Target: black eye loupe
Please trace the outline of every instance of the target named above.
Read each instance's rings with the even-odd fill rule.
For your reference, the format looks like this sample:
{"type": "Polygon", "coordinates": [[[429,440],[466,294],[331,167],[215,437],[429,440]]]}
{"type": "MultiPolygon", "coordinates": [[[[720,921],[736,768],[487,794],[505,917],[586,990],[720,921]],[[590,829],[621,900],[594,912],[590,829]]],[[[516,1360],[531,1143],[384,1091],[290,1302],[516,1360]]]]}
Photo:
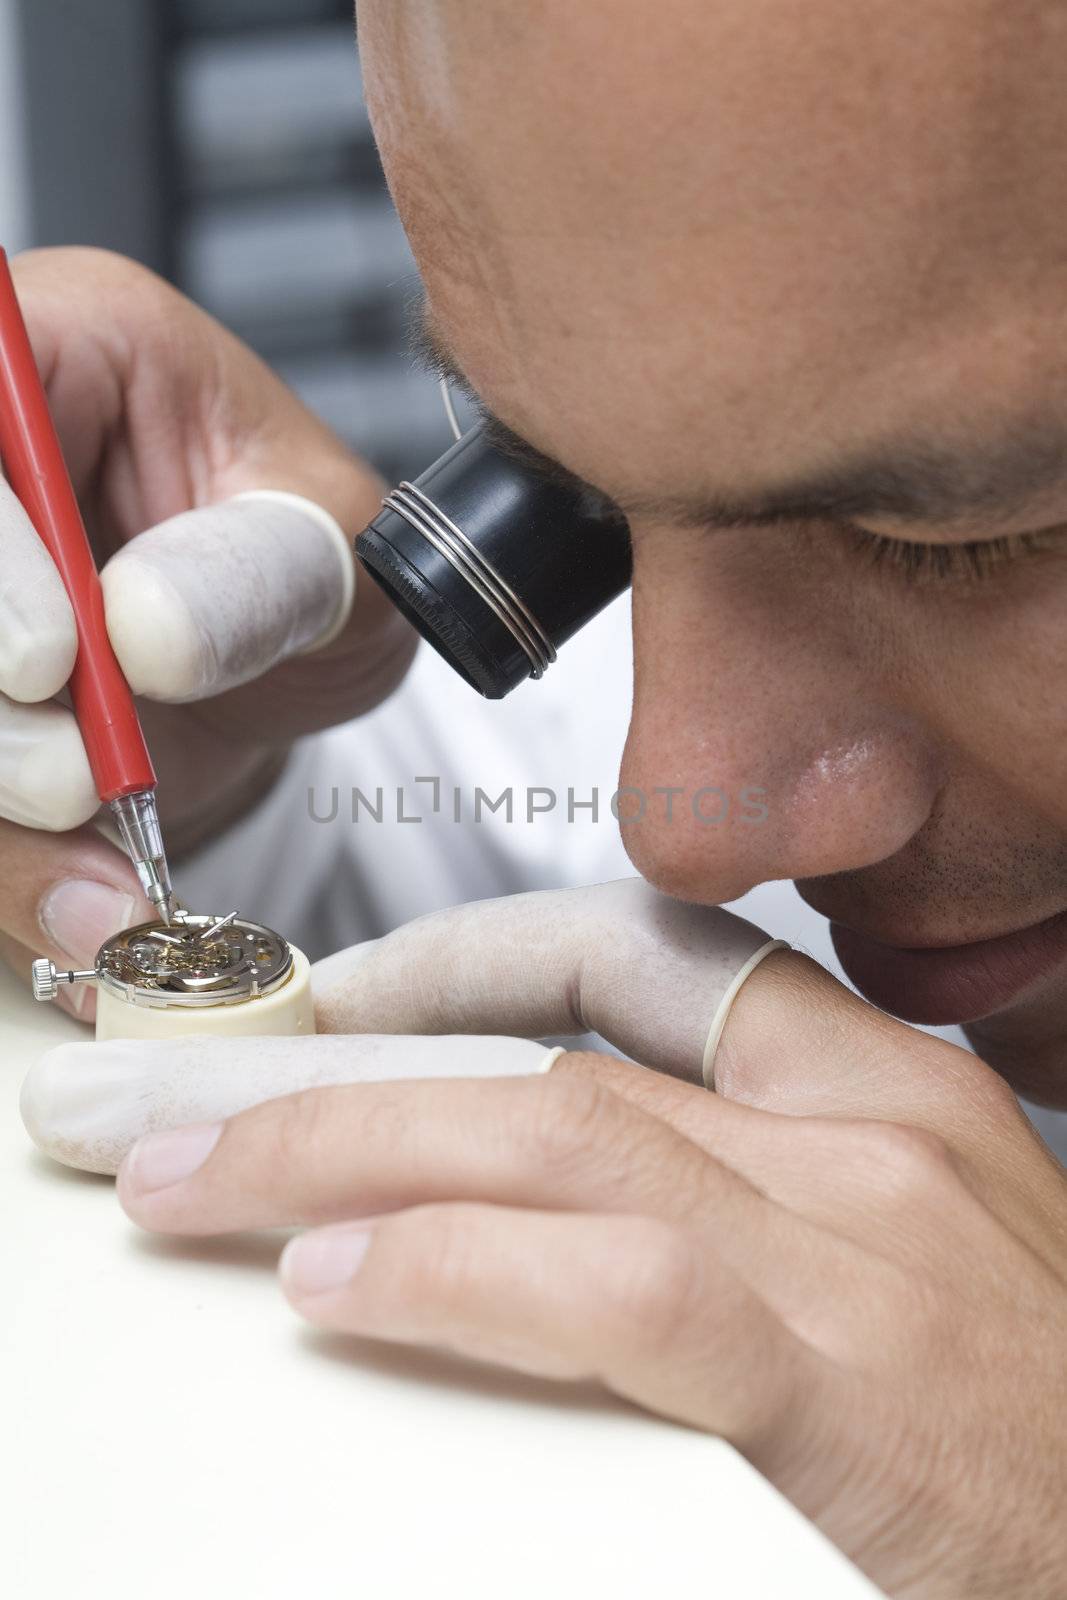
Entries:
{"type": "Polygon", "coordinates": [[[483,424],[469,432],[413,483],[402,483],[385,501],[381,512],[355,542],[355,551],[364,567],[420,633],[470,685],[489,698],[500,699],[528,678],[541,678],[560,647],[631,583],[631,553],[627,525],[620,513],[581,483],[560,484],[494,446],[483,424]]]}

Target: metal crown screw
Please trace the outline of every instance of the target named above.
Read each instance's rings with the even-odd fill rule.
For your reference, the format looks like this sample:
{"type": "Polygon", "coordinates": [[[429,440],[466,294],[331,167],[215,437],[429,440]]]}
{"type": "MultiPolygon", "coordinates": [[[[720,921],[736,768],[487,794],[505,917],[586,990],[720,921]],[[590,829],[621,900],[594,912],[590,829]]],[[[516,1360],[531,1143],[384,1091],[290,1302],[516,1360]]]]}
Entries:
{"type": "Polygon", "coordinates": [[[31,971],[33,994],[37,1001],[49,1001],[54,999],[58,992],[58,984],[56,970],[53,963],[47,958],[33,960],[31,971]]]}
{"type": "Polygon", "coordinates": [[[70,984],[95,980],[97,975],[95,971],[59,971],[49,958],[39,958],[32,961],[31,974],[33,993],[36,1000],[46,1002],[54,1000],[58,993],[60,984],[70,984]]]}

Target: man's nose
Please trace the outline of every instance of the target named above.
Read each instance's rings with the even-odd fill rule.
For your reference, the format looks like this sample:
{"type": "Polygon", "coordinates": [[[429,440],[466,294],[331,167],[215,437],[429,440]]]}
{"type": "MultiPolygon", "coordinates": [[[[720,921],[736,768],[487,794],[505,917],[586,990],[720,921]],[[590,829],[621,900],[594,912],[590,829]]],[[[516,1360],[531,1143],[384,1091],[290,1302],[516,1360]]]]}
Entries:
{"type": "Polygon", "coordinates": [[[702,585],[639,581],[634,590],[635,701],[616,807],[624,841],[635,866],[656,886],[679,897],[714,902],[733,899],[761,881],[829,876],[866,867],[899,852],[930,817],[941,784],[942,758],[899,659],[862,616],[831,615],[832,605],[810,607],[781,589],[752,598],[736,588],[709,607],[702,585]]]}

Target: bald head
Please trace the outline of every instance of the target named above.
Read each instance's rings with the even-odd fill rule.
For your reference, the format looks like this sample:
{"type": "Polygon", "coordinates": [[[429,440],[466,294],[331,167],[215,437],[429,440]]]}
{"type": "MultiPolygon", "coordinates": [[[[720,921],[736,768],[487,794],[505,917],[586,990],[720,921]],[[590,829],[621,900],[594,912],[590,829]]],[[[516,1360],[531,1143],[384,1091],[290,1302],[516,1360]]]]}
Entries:
{"type": "Polygon", "coordinates": [[[1032,352],[1064,313],[1067,10],[1052,0],[715,0],[662,0],[643,6],[549,0],[364,0],[359,23],[375,122],[396,196],[424,269],[439,329],[507,420],[622,499],[691,480],[695,449],[711,490],[745,488],[772,475],[789,481],[819,457],[855,451],[922,418],[938,434],[1001,424],[1060,395],[1060,362],[1033,367],[1032,352]],[[625,464],[615,462],[617,431],[637,419],[647,448],[625,464]]]}
{"type": "MultiPolygon", "coordinates": [[[[434,334],[504,424],[618,501],[630,518],[634,553],[634,710],[622,781],[649,794],[762,789],[767,825],[702,827],[684,809],[650,815],[624,835],[635,864],[658,886],[688,899],[725,900],[766,879],[794,878],[814,906],[849,929],[850,971],[876,1001],[916,1020],[969,1021],[952,960],[893,989],[883,947],[971,944],[1067,914],[1067,218],[1067,5],[1059,0],[432,0],[361,0],[359,18],[367,85],[388,174],[426,280],[434,334]]],[[[1021,952],[995,998],[997,1064],[1066,1101],[1067,985],[1063,963],[1036,973],[1021,952]]]]}

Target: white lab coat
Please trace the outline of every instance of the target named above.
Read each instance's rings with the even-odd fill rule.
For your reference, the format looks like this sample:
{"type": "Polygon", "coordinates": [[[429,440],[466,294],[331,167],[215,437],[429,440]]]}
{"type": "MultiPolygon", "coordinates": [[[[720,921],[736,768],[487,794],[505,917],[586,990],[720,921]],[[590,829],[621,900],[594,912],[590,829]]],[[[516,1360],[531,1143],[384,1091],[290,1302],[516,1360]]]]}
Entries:
{"type": "MultiPolygon", "coordinates": [[[[535,889],[579,886],[633,874],[611,806],[630,711],[632,660],[628,597],[623,596],[570,643],[540,683],[529,682],[500,704],[479,698],[429,647],[422,647],[405,682],[393,697],[369,716],[299,743],[279,784],[252,815],[176,872],[177,889],[187,903],[218,914],[234,909],[279,929],[314,958],[383,933],[416,916],[456,903],[535,889]]],[[[816,957],[843,979],[824,920],[804,905],[789,882],[756,888],[735,909],[816,957]]],[[[1067,1160],[1067,1115],[1039,1112],[1033,1116],[1046,1140],[1067,1160]]],[[[935,1030],[963,1044],[959,1030],[935,1030]]]]}

